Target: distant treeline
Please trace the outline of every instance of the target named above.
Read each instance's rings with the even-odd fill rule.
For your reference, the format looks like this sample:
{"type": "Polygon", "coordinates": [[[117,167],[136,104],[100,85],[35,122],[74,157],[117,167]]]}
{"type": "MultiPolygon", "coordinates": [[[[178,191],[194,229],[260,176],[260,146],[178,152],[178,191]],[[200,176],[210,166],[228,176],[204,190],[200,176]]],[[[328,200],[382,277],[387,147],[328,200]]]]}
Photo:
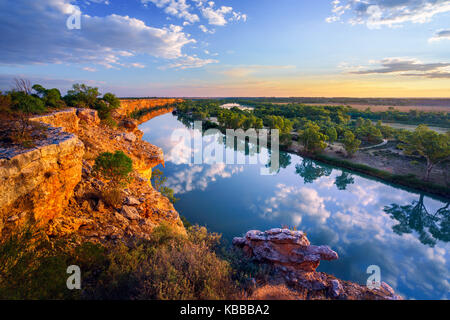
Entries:
{"type": "Polygon", "coordinates": [[[226,101],[226,103],[238,103],[250,105],[257,103],[257,104],[266,103],[288,103],[311,104],[339,104],[346,105],[357,104],[379,106],[387,105],[394,106],[425,106],[448,107],[450,108],[450,98],[336,98],[314,97],[294,97],[288,98],[266,97],[262,97],[260,98],[221,98],[217,100],[220,100],[226,101]]]}

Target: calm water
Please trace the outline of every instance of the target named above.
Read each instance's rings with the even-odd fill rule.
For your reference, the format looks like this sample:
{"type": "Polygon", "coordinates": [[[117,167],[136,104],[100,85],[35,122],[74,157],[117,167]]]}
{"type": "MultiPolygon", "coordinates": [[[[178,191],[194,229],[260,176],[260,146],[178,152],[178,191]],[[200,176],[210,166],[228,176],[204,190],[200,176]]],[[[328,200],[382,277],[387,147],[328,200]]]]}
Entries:
{"type": "MultiPolygon", "coordinates": [[[[449,242],[450,216],[448,201],[440,200],[405,190],[346,171],[305,160],[296,155],[282,154],[279,161],[284,165],[277,174],[270,176],[260,176],[261,165],[226,165],[222,164],[200,165],[183,164],[184,149],[176,142],[172,141],[171,136],[175,129],[187,128],[170,113],[151,120],[140,126],[146,140],[164,149],[166,163],[165,168],[160,168],[168,178],[168,186],[174,189],[179,200],[175,208],[191,222],[207,226],[209,230],[221,233],[227,240],[253,229],[264,230],[275,227],[290,226],[306,232],[311,242],[318,245],[326,244],[339,253],[340,259],[333,262],[323,262],[318,270],[332,274],[339,278],[365,284],[367,277],[366,270],[369,265],[380,265],[382,278],[405,298],[426,299],[448,299],[450,288],[449,268],[450,250],[449,242]]],[[[211,137],[204,137],[206,142],[211,141],[211,137]]]]}

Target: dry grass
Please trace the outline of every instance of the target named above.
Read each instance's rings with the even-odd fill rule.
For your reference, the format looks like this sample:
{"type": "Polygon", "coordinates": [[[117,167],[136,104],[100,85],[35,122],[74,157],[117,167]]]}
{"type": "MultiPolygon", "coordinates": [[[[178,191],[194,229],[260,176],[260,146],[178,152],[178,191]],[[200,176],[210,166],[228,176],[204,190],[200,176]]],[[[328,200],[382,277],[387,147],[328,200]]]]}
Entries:
{"type": "Polygon", "coordinates": [[[265,300],[269,301],[280,300],[284,301],[285,300],[306,300],[306,293],[302,294],[298,292],[294,291],[290,289],[285,285],[266,285],[256,289],[253,293],[249,298],[249,300],[265,300]]]}
{"type": "MultiPolygon", "coordinates": [[[[353,104],[344,104],[358,110],[365,111],[368,107],[374,112],[381,112],[388,111],[390,107],[401,112],[408,112],[411,110],[415,110],[427,112],[450,112],[450,106],[404,106],[382,105],[373,105],[353,104]]],[[[323,105],[332,106],[342,106],[342,104],[334,103],[309,103],[306,105],[319,106],[325,106],[323,105]]]]}

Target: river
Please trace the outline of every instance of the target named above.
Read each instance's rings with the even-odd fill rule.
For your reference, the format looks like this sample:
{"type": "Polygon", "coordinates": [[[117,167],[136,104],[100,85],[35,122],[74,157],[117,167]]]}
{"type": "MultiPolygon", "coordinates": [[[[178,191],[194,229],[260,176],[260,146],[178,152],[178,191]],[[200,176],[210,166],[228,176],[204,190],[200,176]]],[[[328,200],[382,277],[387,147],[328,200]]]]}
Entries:
{"type": "MultiPolygon", "coordinates": [[[[235,236],[242,236],[246,231],[255,229],[262,230],[285,226],[306,232],[312,244],[329,246],[339,254],[339,260],[331,262],[322,262],[318,270],[331,274],[339,278],[364,284],[369,275],[365,272],[370,265],[378,265],[381,270],[381,279],[393,287],[396,292],[409,299],[448,299],[450,290],[450,247],[449,243],[450,223],[449,200],[435,198],[382,182],[347,171],[317,163],[292,154],[282,153],[280,157],[281,169],[274,175],[261,175],[261,165],[186,164],[182,161],[185,154],[179,144],[171,138],[175,129],[187,129],[193,134],[193,129],[189,128],[174,115],[168,113],[150,120],[140,126],[145,140],[162,148],[165,155],[165,168],[159,167],[168,179],[167,186],[173,188],[179,201],[175,205],[176,209],[191,222],[207,226],[210,231],[221,233],[228,242],[235,236]]],[[[205,144],[213,140],[206,135],[205,144]]],[[[257,154],[249,154],[248,158],[257,157],[257,154]]],[[[236,154],[240,151],[230,150],[236,154]]]]}

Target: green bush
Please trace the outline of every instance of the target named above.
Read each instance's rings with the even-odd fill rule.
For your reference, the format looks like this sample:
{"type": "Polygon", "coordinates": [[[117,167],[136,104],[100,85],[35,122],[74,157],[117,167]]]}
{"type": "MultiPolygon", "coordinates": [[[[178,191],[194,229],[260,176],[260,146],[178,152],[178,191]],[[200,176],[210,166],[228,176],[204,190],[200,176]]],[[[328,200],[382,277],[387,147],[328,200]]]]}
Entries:
{"type": "Polygon", "coordinates": [[[128,179],[129,175],[132,170],[132,160],[124,152],[120,151],[116,151],[115,153],[106,152],[99,155],[95,160],[94,171],[98,173],[106,179],[110,180],[113,186],[118,186],[124,184],[128,179]]]}
{"type": "Polygon", "coordinates": [[[28,95],[23,92],[11,92],[12,106],[12,110],[18,112],[29,115],[30,114],[38,114],[43,113],[47,110],[43,101],[38,97],[32,95],[28,95]]]}

